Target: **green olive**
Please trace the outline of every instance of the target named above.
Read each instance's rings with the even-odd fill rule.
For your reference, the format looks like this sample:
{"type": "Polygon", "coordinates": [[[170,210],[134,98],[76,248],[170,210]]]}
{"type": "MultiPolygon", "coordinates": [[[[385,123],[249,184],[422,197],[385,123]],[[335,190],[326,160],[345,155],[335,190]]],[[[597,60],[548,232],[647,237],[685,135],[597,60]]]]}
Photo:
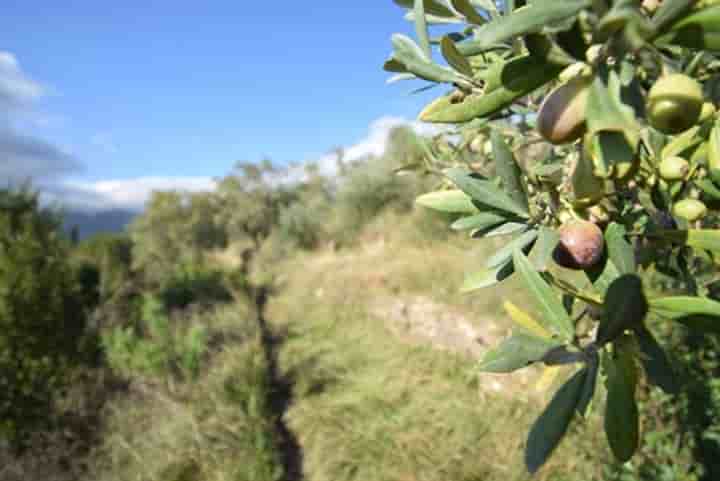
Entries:
{"type": "Polygon", "coordinates": [[[548,94],[544,99],[539,109],[537,119],[537,127],[541,136],[551,143],[558,144],[573,142],[582,136],[585,130],[585,111],[591,78],[586,76],[579,76],[571,79],[548,94]]]}
{"type": "Polygon", "coordinates": [[[572,220],[563,224],[559,230],[560,240],[553,254],[555,261],[561,266],[572,269],[586,269],[592,267],[600,261],[604,253],[604,240],[603,233],[597,225],[591,222],[582,220],[572,220]]]}
{"type": "Polygon", "coordinates": [[[673,207],[673,214],[677,217],[682,218],[690,222],[698,220],[705,216],[707,212],[707,208],[703,202],[695,199],[683,199],[675,204],[673,207]]]}
{"type": "Polygon", "coordinates": [[[648,96],[647,111],[650,124],[658,130],[666,134],[677,134],[695,125],[699,120],[704,100],[701,84],[692,78],[683,74],[670,74],[658,79],[649,92],[648,96]]]}
{"type": "Polygon", "coordinates": [[[711,119],[715,114],[717,110],[713,103],[709,101],[703,103],[700,115],[698,122],[703,123],[711,119]]]}
{"type": "Polygon", "coordinates": [[[680,157],[672,156],[662,160],[659,167],[660,176],[665,180],[671,181],[674,180],[681,180],[686,176],[690,168],[688,161],[680,157]]]}

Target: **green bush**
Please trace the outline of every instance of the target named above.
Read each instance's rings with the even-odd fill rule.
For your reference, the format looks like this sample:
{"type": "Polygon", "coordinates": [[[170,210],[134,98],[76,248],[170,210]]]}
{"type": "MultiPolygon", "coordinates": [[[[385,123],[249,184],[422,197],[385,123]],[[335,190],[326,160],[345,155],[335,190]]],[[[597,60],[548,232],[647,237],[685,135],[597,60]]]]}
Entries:
{"type": "Polygon", "coordinates": [[[67,244],[61,240],[59,233],[59,220],[52,212],[39,208],[37,195],[25,190],[7,190],[0,191],[0,433],[16,444],[21,443],[30,431],[50,421],[53,400],[66,382],[69,369],[79,358],[85,325],[85,315],[74,275],[68,262],[67,244]]]}
{"type": "Polygon", "coordinates": [[[138,326],[116,327],[102,336],[103,343],[109,364],[117,372],[128,377],[139,376],[162,378],[175,374],[193,378],[197,376],[202,358],[208,350],[209,338],[207,328],[201,325],[193,325],[187,328],[171,325],[171,321],[160,299],[151,295],[146,295],[143,300],[141,320],[138,326]]]}
{"type": "Polygon", "coordinates": [[[175,270],[176,274],[164,282],[160,289],[160,297],[167,309],[184,308],[191,304],[198,303],[206,305],[221,302],[229,302],[232,298],[225,281],[224,274],[220,271],[203,268],[191,265],[180,265],[175,270]]]}
{"type": "Polygon", "coordinates": [[[132,251],[132,242],[128,235],[122,234],[97,234],[81,242],[73,249],[72,254],[73,261],[77,264],[81,283],[86,290],[92,290],[93,270],[97,272],[97,291],[98,301],[108,299],[131,277],[132,251]]]}

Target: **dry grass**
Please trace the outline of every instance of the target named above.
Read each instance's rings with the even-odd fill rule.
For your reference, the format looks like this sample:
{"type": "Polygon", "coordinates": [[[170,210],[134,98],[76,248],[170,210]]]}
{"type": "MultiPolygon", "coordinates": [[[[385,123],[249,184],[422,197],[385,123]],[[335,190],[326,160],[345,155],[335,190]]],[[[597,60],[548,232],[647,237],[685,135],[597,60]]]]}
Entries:
{"type": "Polygon", "coordinates": [[[213,314],[213,324],[216,329],[223,327],[226,336],[224,345],[215,347],[216,353],[199,381],[168,385],[133,383],[131,395],[111,404],[107,414],[108,421],[104,442],[95,454],[96,463],[91,478],[101,481],[157,480],[162,481],[274,481],[281,478],[282,471],[272,417],[267,406],[269,383],[268,368],[256,321],[251,317],[240,317],[238,313],[247,312],[247,306],[231,305],[213,314]]]}
{"type": "MultiPolygon", "coordinates": [[[[523,299],[513,282],[475,296],[459,296],[456,291],[469,264],[480,264],[484,253],[466,241],[434,242],[409,242],[395,229],[377,228],[386,235],[367,235],[365,244],[354,250],[301,255],[280,267],[284,275],[282,292],[270,303],[269,318],[276,329],[288,331],[280,365],[295,381],[295,402],[286,416],[290,426],[296,432],[303,447],[306,478],[311,481],[375,480],[379,481],[442,480],[512,481],[529,479],[523,468],[522,451],[525,435],[543,405],[521,392],[513,397],[486,389],[469,356],[400,341],[386,323],[371,312],[373,303],[380,299],[419,294],[461,315],[480,330],[485,323],[506,327],[498,308],[502,297],[523,299]]],[[[585,425],[579,424],[551,461],[534,480],[602,480],[601,461],[610,458],[595,417],[585,425]]]]}

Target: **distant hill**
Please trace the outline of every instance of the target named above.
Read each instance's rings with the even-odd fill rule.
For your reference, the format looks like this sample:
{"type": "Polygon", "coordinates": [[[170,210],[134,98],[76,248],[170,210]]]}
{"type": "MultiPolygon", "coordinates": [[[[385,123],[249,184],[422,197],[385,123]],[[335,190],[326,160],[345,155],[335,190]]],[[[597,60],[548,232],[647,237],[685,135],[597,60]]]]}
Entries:
{"type": "Polygon", "coordinates": [[[114,233],[124,231],[129,224],[140,212],[135,210],[123,209],[111,209],[92,212],[87,211],[69,210],[64,210],[64,227],[69,232],[75,226],[77,226],[80,240],[101,232],[110,232],[114,233]]]}

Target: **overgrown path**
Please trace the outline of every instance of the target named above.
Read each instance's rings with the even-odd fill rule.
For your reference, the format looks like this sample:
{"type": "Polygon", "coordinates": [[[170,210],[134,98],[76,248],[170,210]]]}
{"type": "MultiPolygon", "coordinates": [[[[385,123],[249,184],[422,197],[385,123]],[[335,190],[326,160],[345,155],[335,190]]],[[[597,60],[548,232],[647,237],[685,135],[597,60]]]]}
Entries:
{"type": "Polygon", "coordinates": [[[270,389],[268,404],[275,421],[275,428],[279,438],[279,447],[282,463],[284,467],[284,476],[283,481],[299,481],[303,479],[302,463],[303,459],[302,450],[295,434],[289,429],[284,420],[284,415],[292,403],[292,380],[282,375],[279,370],[277,364],[278,351],[283,341],[283,337],[273,333],[269,327],[265,317],[265,310],[268,300],[268,290],[265,286],[254,289],[253,295],[257,308],[258,321],[261,331],[263,345],[268,365],[270,389]]]}

